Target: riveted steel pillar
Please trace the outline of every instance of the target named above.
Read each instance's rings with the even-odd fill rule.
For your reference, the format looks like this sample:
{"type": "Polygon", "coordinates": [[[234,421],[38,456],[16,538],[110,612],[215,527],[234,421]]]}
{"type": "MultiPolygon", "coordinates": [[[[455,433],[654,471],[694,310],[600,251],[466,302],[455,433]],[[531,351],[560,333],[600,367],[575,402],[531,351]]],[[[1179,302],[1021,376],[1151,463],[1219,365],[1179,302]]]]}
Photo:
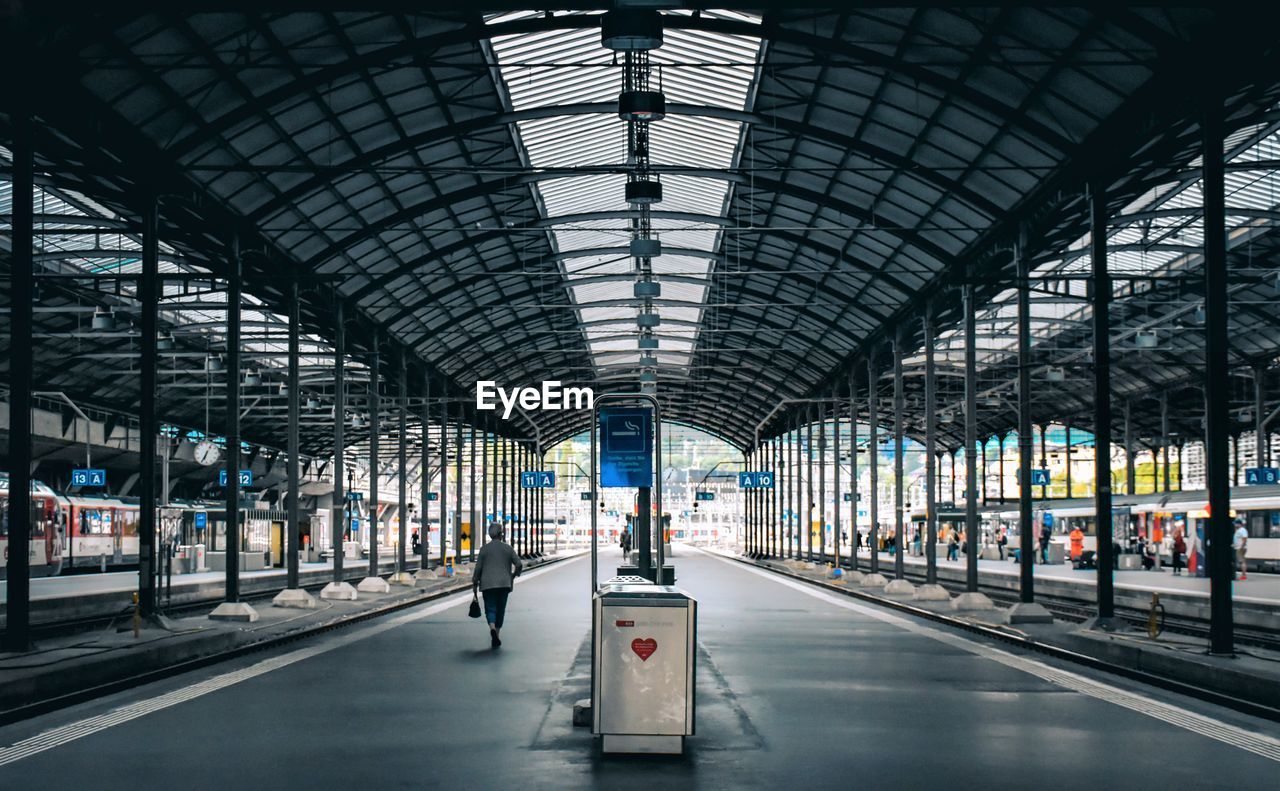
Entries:
{"type": "Polygon", "coordinates": [[[477,432],[473,422],[470,427],[469,448],[469,465],[468,469],[469,477],[469,560],[474,564],[477,541],[477,533],[483,530],[478,520],[476,496],[477,478],[476,460],[477,456],[477,432]]]}
{"type": "Polygon", "coordinates": [[[894,376],[893,397],[894,419],[894,463],[895,467],[894,496],[895,509],[894,556],[894,579],[904,579],[905,573],[904,550],[906,546],[904,519],[904,479],[905,475],[904,452],[905,425],[904,420],[903,345],[902,330],[900,326],[895,332],[893,347],[893,370],[894,376]]]}
{"type": "Polygon", "coordinates": [[[926,571],[926,584],[937,584],[937,564],[936,553],[937,531],[937,506],[936,413],[936,373],[934,343],[934,328],[931,311],[926,308],[923,323],[925,354],[925,394],[924,405],[926,421],[926,533],[925,541],[926,571]]]}
{"type": "Polygon", "coordinates": [[[369,564],[366,577],[378,577],[380,519],[379,515],[380,497],[379,487],[380,470],[380,394],[381,378],[380,355],[378,331],[374,329],[369,363],[370,373],[368,388],[369,430],[369,490],[370,488],[368,526],[369,544],[369,564]]]}
{"type": "Polygon", "coordinates": [[[813,475],[814,449],[814,422],[815,418],[813,404],[806,409],[805,442],[805,489],[806,501],[805,515],[802,526],[806,549],[805,559],[811,563],[815,558],[813,543],[813,524],[815,508],[815,493],[813,475]]]}
{"type": "Polygon", "coordinates": [[[849,399],[848,403],[850,419],[850,483],[849,487],[850,499],[850,542],[851,570],[858,570],[858,558],[857,551],[859,542],[858,527],[858,445],[856,391],[856,378],[851,371],[849,378],[849,399]]]}
{"type": "Polygon", "coordinates": [[[455,450],[455,474],[454,478],[455,500],[453,532],[453,545],[455,564],[461,563],[461,536],[462,504],[462,463],[463,459],[462,444],[462,436],[463,404],[459,401],[455,423],[454,446],[455,450]]]}
{"type": "MultiPolygon", "coordinates": [[[[30,647],[30,529],[32,513],[31,497],[17,494],[30,491],[31,481],[31,395],[33,387],[33,313],[34,170],[32,118],[24,100],[10,115],[12,130],[12,193],[9,337],[9,439],[8,443],[10,495],[7,502],[8,530],[7,598],[4,646],[11,651],[27,651],[30,647]]],[[[15,72],[8,81],[25,101],[32,88],[15,72]]]]}
{"type": "Polygon", "coordinates": [[[440,477],[438,498],[439,504],[439,564],[443,568],[446,564],[448,536],[448,398],[447,388],[442,387],[440,402],[439,463],[439,473],[440,477]]]}
{"type": "Polygon", "coordinates": [[[973,283],[966,283],[963,287],[964,319],[964,384],[965,488],[966,562],[966,592],[976,593],[978,589],[977,545],[979,526],[977,513],[978,497],[978,475],[976,343],[976,307],[973,283]]]}
{"type": "Polygon", "coordinates": [[[331,508],[331,536],[333,555],[333,583],[344,582],[344,544],[346,493],[344,488],[345,476],[344,470],[345,438],[345,332],[344,305],[341,298],[335,298],[334,374],[334,415],[333,466],[334,484],[331,508]]]}
{"type": "Polygon", "coordinates": [[[819,562],[826,563],[827,559],[826,548],[826,473],[827,450],[826,427],[827,422],[826,405],[821,403],[814,406],[818,419],[818,445],[817,449],[818,467],[818,488],[817,507],[819,553],[819,562]]]}
{"type": "Polygon", "coordinates": [[[156,571],[160,564],[157,556],[156,477],[157,438],[159,428],[156,411],[158,354],[157,336],[158,306],[160,286],[158,266],[158,209],[155,199],[150,198],[143,216],[142,268],[138,291],[141,303],[139,447],[139,498],[140,508],[138,529],[139,545],[139,611],[144,618],[156,612],[156,571]]]}
{"type": "Polygon", "coordinates": [[[879,486],[878,476],[880,464],[877,381],[878,377],[873,357],[868,355],[868,392],[869,426],[868,454],[869,464],[869,532],[868,537],[870,553],[870,573],[879,573],[879,486]]]}
{"type": "Polygon", "coordinates": [[[1113,541],[1111,455],[1110,310],[1112,289],[1107,260],[1107,199],[1104,185],[1094,183],[1091,197],[1091,243],[1093,290],[1094,435],[1095,441],[1095,510],[1097,526],[1097,616],[1105,624],[1114,616],[1113,568],[1113,541]]]}
{"type": "MultiPolygon", "coordinates": [[[[1021,229],[1015,251],[1017,277],[1018,397],[1019,519],[1020,531],[1020,602],[1034,602],[1034,549],[1035,529],[1032,511],[1032,486],[1031,481],[1033,454],[1032,421],[1030,399],[1031,336],[1030,331],[1030,259],[1026,246],[1025,229],[1021,229]]],[[[1003,465],[1003,438],[1001,444],[1001,500],[1004,496],[1003,465]]]]}
{"type": "Polygon", "coordinates": [[[419,562],[421,570],[428,570],[431,566],[429,543],[430,530],[429,525],[429,498],[431,491],[430,468],[431,383],[429,373],[424,376],[423,395],[420,416],[421,431],[420,480],[420,493],[419,562]]]}
{"type": "Polygon", "coordinates": [[[408,509],[407,433],[408,397],[407,370],[408,365],[406,349],[402,346],[400,352],[398,370],[397,394],[399,398],[398,421],[397,467],[399,476],[398,499],[399,527],[397,540],[396,572],[404,572],[406,565],[406,545],[409,516],[408,509]]]}
{"type": "Polygon", "coordinates": [[[1231,550],[1232,528],[1228,466],[1229,398],[1227,383],[1229,379],[1228,304],[1225,220],[1224,139],[1222,101],[1216,95],[1206,108],[1202,121],[1203,159],[1205,307],[1206,473],[1209,513],[1207,564],[1210,578],[1210,651],[1216,654],[1234,653],[1234,630],[1232,604],[1233,558],[1231,550]]]}
{"type": "Polygon", "coordinates": [[[289,289],[289,339],[287,383],[288,394],[287,485],[287,545],[286,549],[287,589],[294,590],[299,589],[300,517],[300,375],[299,371],[300,341],[300,299],[298,278],[291,278],[289,289]]]}
{"type": "Polygon", "coordinates": [[[239,475],[241,460],[240,416],[241,354],[240,345],[242,281],[242,264],[237,233],[232,240],[228,264],[226,355],[226,486],[225,490],[226,514],[225,549],[226,566],[225,573],[225,602],[239,602],[239,555],[243,532],[240,526],[240,482],[239,475]]]}
{"type": "Polygon", "coordinates": [[[832,475],[833,491],[833,527],[834,563],[837,568],[841,568],[841,510],[842,506],[840,481],[841,475],[841,426],[839,392],[839,387],[833,387],[833,440],[834,438],[832,475]]]}

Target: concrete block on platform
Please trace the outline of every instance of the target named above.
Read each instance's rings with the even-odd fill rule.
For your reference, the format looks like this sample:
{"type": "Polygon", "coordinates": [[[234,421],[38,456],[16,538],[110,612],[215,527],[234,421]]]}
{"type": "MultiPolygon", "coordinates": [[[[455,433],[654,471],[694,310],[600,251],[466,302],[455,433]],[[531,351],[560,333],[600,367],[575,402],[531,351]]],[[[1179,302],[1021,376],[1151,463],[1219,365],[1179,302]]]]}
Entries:
{"type": "Polygon", "coordinates": [[[358,596],[357,589],[346,582],[329,582],[320,593],[320,599],[331,600],[343,600],[352,601],[357,600],[358,596]]]}
{"type": "Polygon", "coordinates": [[[439,577],[434,569],[427,568],[418,570],[414,575],[414,587],[421,587],[432,584],[439,577]]]}
{"type": "Polygon", "coordinates": [[[920,601],[946,601],[951,599],[951,594],[939,584],[924,584],[916,588],[913,595],[914,599],[920,601]]]}
{"type": "Polygon", "coordinates": [[[861,586],[867,588],[882,588],[887,585],[888,581],[883,574],[877,573],[869,573],[862,576],[860,583],[861,586]]]}
{"type": "Polygon", "coordinates": [[[914,597],[916,586],[912,583],[904,579],[896,579],[887,583],[884,588],[884,595],[898,597],[914,597]]]}
{"type": "Polygon", "coordinates": [[[987,595],[977,592],[964,592],[955,597],[951,602],[951,609],[954,611],[990,611],[995,609],[995,605],[987,595]]]}
{"type": "Polygon", "coordinates": [[[1053,615],[1040,604],[1033,602],[1020,602],[1010,607],[1003,618],[1007,624],[1013,625],[1020,624],[1053,623],[1053,615]]]}
{"type": "Polygon", "coordinates": [[[390,586],[388,582],[380,577],[374,576],[370,576],[361,580],[357,586],[357,591],[363,593],[375,593],[380,594],[390,592],[390,586]]]}
{"type": "Polygon", "coordinates": [[[391,585],[410,586],[414,586],[414,575],[406,571],[401,571],[393,573],[388,579],[388,581],[391,585]]]}
{"type": "Polygon", "coordinates": [[[259,619],[259,615],[253,607],[243,602],[222,602],[209,615],[209,619],[233,621],[254,622],[259,619]]]}
{"type": "Polygon", "coordinates": [[[308,609],[314,609],[317,605],[317,601],[313,595],[302,589],[283,589],[273,599],[272,603],[274,607],[308,609]]]}
{"type": "Polygon", "coordinates": [[[577,701],[573,704],[572,723],[574,727],[590,727],[592,724],[592,702],[590,698],[585,698],[577,701]]]}

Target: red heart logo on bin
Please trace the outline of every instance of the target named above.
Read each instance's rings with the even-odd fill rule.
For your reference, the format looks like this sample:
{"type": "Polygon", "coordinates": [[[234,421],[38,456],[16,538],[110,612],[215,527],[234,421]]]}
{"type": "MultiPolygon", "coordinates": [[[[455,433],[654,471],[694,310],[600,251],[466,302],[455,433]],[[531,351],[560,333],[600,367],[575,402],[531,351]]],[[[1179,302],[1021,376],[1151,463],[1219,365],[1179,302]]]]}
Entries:
{"type": "Polygon", "coordinates": [[[631,647],[634,653],[640,657],[645,662],[657,649],[657,641],[652,638],[641,639],[637,638],[631,642],[631,647]]]}

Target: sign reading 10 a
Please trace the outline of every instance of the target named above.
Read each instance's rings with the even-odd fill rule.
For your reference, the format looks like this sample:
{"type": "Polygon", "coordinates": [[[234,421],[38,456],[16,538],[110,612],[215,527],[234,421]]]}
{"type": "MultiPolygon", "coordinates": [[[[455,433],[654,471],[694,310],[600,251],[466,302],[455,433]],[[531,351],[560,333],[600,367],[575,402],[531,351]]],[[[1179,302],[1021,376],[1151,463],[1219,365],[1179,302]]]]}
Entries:
{"type": "Polygon", "coordinates": [[[743,489],[769,488],[773,488],[774,484],[774,477],[772,471],[748,471],[738,473],[739,487],[743,489]]]}

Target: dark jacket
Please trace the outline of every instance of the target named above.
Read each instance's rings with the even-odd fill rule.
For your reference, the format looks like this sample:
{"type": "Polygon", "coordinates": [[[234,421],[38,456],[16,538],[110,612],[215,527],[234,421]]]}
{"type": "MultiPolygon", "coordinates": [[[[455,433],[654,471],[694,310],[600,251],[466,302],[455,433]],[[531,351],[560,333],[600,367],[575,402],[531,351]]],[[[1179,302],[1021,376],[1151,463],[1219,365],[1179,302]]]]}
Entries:
{"type": "Polygon", "coordinates": [[[500,589],[512,589],[514,578],[522,572],[523,564],[510,544],[499,540],[491,540],[482,547],[478,555],[474,572],[474,585],[481,590],[500,589]]]}

